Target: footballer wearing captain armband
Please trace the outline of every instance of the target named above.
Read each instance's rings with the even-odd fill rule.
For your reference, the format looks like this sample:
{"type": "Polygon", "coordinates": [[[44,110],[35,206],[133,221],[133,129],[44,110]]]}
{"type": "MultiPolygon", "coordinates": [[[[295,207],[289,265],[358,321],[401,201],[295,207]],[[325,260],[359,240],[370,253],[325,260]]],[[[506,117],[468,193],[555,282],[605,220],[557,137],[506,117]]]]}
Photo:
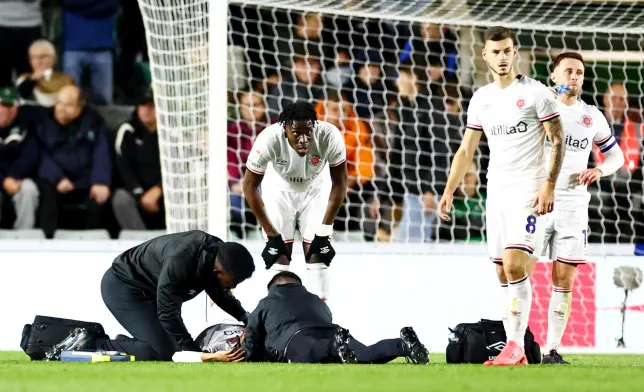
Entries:
{"type": "Polygon", "coordinates": [[[346,195],[347,185],[346,151],[343,134],[332,124],[322,121],[318,121],[314,106],[307,102],[296,102],[285,107],[279,117],[279,121],[263,130],[257,137],[247,160],[243,186],[246,199],[262,227],[266,243],[262,255],[267,268],[276,273],[289,270],[296,224],[300,229],[308,274],[308,290],[324,300],[328,299],[328,268],[335,255],[331,242],[333,223],[346,195]]]}
{"type": "Polygon", "coordinates": [[[535,80],[517,73],[513,66],[517,52],[516,41],[512,32],[504,27],[492,27],[485,32],[485,45],[482,52],[495,81],[475,91],[471,100],[467,116],[467,124],[462,143],[453,160],[445,190],[438,207],[441,219],[448,220],[454,193],[470,167],[483,132],[487,138],[490,151],[486,219],[489,256],[497,266],[497,273],[503,292],[503,320],[508,343],[494,361],[488,361],[485,365],[510,366],[527,364],[524,346],[525,333],[528,323],[532,300],[532,292],[527,268],[532,254],[540,254],[545,228],[545,215],[553,211],[554,191],[565,153],[562,127],[554,97],[546,86],[535,80]],[[546,168],[545,136],[552,142],[550,165],[546,168]]]}
{"type": "MultiPolygon", "coordinates": [[[[605,176],[613,174],[624,164],[625,159],[622,151],[612,134],[612,130],[603,114],[595,106],[587,104],[579,98],[584,80],[585,65],[581,54],[566,51],[557,57],[552,68],[551,79],[557,84],[552,88],[556,94],[557,106],[564,129],[566,154],[555,190],[555,200],[553,213],[547,215],[543,250],[553,262],[552,275],[553,290],[548,311],[547,353],[543,359],[543,364],[566,364],[558,351],[571,310],[572,292],[577,265],[585,263],[588,228],[588,210],[590,197],[587,186],[605,176]],[[588,169],[589,158],[594,145],[606,159],[598,167],[588,169]]],[[[551,155],[552,143],[546,139],[546,158],[551,155]]]]}

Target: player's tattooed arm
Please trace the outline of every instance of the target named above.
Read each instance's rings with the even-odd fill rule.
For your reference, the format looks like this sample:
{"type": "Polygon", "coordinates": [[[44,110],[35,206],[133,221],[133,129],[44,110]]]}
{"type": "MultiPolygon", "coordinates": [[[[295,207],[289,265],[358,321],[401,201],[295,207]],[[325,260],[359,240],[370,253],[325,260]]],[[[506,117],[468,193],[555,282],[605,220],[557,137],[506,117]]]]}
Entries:
{"type": "Polygon", "coordinates": [[[264,203],[259,192],[259,187],[263,179],[263,175],[256,174],[249,170],[246,169],[243,182],[243,189],[245,197],[253,213],[268,236],[274,236],[279,234],[271,222],[266,212],[264,203]]]}
{"type": "Polygon", "coordinates": [[[346,164],[344,161],[342,164],[330,168],[330,171],[332,183],[332,187],[327,208],[323,221],[323,225],[333,225],[336,216],[345,199],[347,191],[348,175],[346,164]]]}
{"type": "Polygon", "coordinates": [[[548,137],[552,145],[550,164],[547,181],[555,184],[561,170],[565,154],[564,136],[562,123],[559,117],[557,117],[543,123],[545,129],[548,137]]]}

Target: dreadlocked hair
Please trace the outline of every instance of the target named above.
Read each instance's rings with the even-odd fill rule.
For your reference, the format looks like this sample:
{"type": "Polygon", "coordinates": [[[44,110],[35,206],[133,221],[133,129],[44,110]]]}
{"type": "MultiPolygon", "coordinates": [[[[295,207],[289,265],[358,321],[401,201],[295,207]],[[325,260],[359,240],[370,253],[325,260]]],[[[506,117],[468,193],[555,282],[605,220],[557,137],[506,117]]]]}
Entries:
{"type": "Polygon", "coordinates": [[[290,125],[295,121],[305,121],[310,120],[314,125],[317,121],[317,116],[314,105],[308,102],[296,102],[285,106],[279,116],[278,121],[281,125],[290,125]]]}

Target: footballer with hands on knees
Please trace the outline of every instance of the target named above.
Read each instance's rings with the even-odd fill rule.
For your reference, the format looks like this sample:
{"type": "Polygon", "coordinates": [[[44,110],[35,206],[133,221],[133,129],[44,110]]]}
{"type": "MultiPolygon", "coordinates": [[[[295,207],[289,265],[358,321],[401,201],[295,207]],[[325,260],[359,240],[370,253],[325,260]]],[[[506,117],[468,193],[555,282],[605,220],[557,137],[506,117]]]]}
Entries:
{"type": "Polygon", "coordinates": [[[307,102],[297,102],[285,106],[279,117],[279,121],[263,130],[258,136],[248,157],[243,184],[246,199],[262,227],[266,242],[262,255],[267,268],[276,273],[289,270],[293,246],[295,227],[298,226],[303,240],[303,246],[308,274],[308,290],[325,300],[329,297],[328,268],[335,255],[331,240],[334,220],[346,196],[348,176],[346,165],[346,150],[343,135],[339,129],[327,122],[318,121],[314,106],[307,102]]]}

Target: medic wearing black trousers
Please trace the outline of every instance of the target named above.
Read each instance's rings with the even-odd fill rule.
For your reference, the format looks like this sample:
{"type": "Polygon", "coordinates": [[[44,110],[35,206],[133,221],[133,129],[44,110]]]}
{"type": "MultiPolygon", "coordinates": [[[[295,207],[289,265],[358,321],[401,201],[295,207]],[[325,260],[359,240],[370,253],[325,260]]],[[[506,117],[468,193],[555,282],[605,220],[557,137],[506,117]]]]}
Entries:
{"type": "Polygon", "coordinates": [[[316,295],[309,293],[304,287],[299,277],[292,272],[284,271],[275,275],[268,285],[269,295],[261,300],[256,308],[249,316],[242,348],[245,352],[247,361],[264,361],[310,363],[371,363],[375,364],[386,363],[400,357],[405,357],[411,362],[417,364],[429,364],[429,354],[411,327],[401,328],[400,338],[383,340],[371,346],[366,346],[351,336],[347,330],[333,323],[331,312],[326,304],[316,295]]]}
{"type": "Polygon", "coordinates": [[[229,291],[251,276],[255,268],[252,256],[245,247],[237,243],[223,241],[204,232],[197,230],[161,236],[130,249],[118,256],[104,275],[101,285],[102,297],[107,307],[117,320],[133,337],[117,336],[116,340],[97,342],[100,349],[122,351],[135,356],[137,361],[171,361],[175,351],[201,351],[190,335],[181,317],[181,307],[183,303],[192,299],[205,290],[209,297],[223,310],[240,321],[246,322],[248,314],[237,299],[229,291]]]}

